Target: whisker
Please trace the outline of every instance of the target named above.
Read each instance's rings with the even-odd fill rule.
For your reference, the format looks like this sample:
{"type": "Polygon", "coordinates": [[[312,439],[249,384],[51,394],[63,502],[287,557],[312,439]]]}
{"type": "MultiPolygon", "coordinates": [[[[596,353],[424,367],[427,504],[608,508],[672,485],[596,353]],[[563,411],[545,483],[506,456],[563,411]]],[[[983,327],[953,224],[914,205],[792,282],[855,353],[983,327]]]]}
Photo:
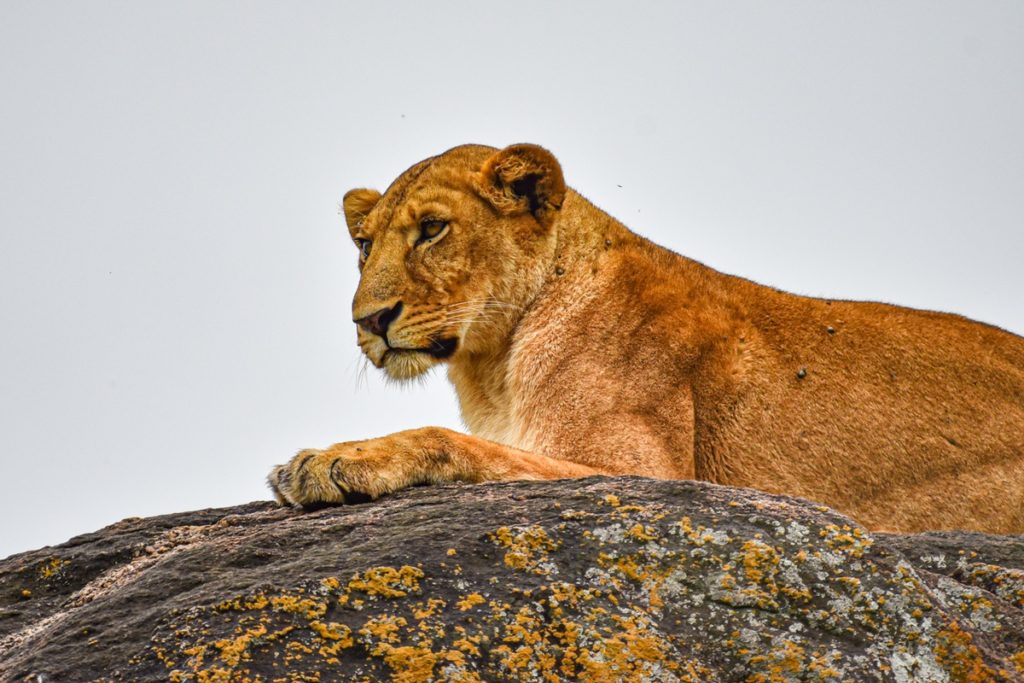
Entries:
{"type": "Polygon", "coordinates": [[[370,363],[368,359],[364,354],[356,380],[356,390],[359,391],[361,384],[364,389],[369,389],[368,375],[367,374],[370,363]]]}
{"type": "Polygon", "coordinates": [[[523,308],[517,305],[492,299],[475,299],[448,305],[443,308],[448,311],[459,310],[466,308],[503,308],[511,310],[520,310],[523,308]]]}

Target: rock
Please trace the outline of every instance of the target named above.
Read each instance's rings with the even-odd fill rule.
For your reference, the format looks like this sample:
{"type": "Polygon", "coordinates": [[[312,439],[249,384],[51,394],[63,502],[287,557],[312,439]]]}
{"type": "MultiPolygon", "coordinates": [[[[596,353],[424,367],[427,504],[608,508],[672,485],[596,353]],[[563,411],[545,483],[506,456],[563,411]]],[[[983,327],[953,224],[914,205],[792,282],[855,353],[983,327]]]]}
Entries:
{"type": "Polygon", "coordinates": [[[122,522],[56,547],[16,555],[0,562],[0,680],[9,681],[414,681],[1024,681],[1024,543],[1021,538],[949,533],[906,536],[868,533],[846,517],[806,501],[695,482],[595,477],[587,480],[418,488],[368,504],[301,512],[262,503],[122,522]]]}

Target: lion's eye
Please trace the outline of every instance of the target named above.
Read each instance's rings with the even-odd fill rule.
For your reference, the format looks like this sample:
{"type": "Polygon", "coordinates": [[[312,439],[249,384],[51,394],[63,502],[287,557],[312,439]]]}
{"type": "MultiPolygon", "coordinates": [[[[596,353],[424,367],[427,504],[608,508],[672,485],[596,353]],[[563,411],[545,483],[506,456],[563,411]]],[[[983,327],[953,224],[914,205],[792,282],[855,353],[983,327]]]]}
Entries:
{"type": "Polygon", "coordinates": [[[371,247],[371,241],[367,239],[356,239],[355,241],[356,245],[359,250],[360,254],[360,259],[364,261],[368,258],[370,253],[371,247]]]}
{"type": "Polygon", "coordinates": [[[442,219],[432,218],[426,218],[421,221],[420,227],[421,231],[420,238],[416,241],[419,243],[434,239],[443,233],[448,226],[448,221],[442,219]]]}

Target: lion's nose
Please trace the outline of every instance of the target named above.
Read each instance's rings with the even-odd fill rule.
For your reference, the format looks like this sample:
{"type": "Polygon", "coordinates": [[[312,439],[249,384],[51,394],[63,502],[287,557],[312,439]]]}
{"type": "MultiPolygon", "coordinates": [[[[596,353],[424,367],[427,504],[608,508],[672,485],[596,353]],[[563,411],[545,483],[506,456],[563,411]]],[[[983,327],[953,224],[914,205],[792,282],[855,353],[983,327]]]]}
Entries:
{"type": "Polygon", "coordinates": [[[365,317],[355,321],[357,325],[366,331],[386,339],[387,330],[390,324],[400,315],[402,308],[402,303],[398,302],[394,307],[381,309],[365,317]]]}

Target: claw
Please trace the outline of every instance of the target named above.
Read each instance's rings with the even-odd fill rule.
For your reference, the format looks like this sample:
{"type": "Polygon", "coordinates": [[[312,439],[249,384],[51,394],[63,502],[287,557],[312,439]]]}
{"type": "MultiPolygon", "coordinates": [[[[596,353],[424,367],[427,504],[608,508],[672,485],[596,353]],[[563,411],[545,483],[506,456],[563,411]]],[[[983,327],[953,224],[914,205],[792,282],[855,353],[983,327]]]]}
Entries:
{"type": "Polygon", "coordinates": [[[273,468],[267,478],[267,483],[279,505],[286,506],[294,506],[295,502],[289,498],[286,492],[288,481],[287,466],[279,465],[273,468]]]}
{"type": "Polygon", "coordinates": [[[338,468],[343,462],[339,459],[331,463],[331,468],[330,477],[333,484],[341,491],[343,500],[352,494],[352,489],[346,484],[341,476],[339,476],[338,468]]]}

